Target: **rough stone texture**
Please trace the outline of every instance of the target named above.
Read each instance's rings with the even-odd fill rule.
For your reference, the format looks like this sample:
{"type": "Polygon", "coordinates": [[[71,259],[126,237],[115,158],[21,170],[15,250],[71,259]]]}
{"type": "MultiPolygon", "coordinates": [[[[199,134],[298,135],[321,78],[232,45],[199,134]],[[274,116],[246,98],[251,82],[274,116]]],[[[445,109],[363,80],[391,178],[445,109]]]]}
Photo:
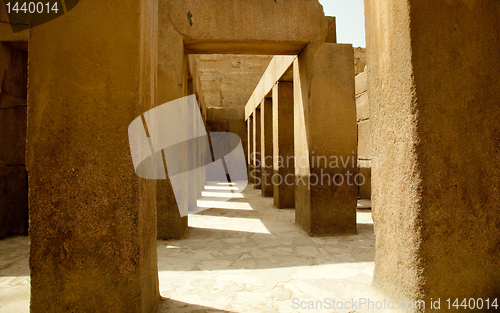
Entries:
{"type": "Polygon", "coordinates": [[[1,43],[0,48],[0,124],[1,128],[0,135],[0,158],[0,238],[12,235],[18,235],[27,234],[28,228],[28,201],[27,178],[25,163],[26,130],[27,124],[27,52],[11,48],[9,43],[1,43]]]}
{"type": "MultiPolygon", "coordinates": [[[[183,37],[175,31],[168,18],[166,1],[159,1],[158,14],[158,51],[157,74],[157,93],[156,104],[159,105],[181,98],[188,95],[188,82],[187,57],[184,51],[183,37]]],[[[188,216],[182,217],[181,218],[178,205],[187,207],[190,203],[177,203],[170,180],[168,179],[157,181],[157,239],[178,239],[182,238],[188,226],[188,216]]],[[[184,189],[189,183],[186,179],[184,189]]],[[[189,200],[187,196],[183,200],[189,200]]],[[[177,186],[179,189],[183,186],[177,186]]],[[[186,154],[186,161],[188,157],[186,154]]]]}
{"type": "Polygon", "coordinates": [[[123,1],[113,0],[105,1],[90,0],[80,2],[77,8],[64,16],[30,30],[28,120],[26,163],[29,177],[30,225],[31,312],[154,312],[159,301],[156,243],[156,214],[157,192],[156,181],[139,179],[133,169],[128,137],[128,125],[139,115],[155,106],[157,19],[156,1],[142,0],[124,5],[123,1]]]}
{"type": "Polygon", "coordinates": [[[369,108],[367,73],[365,70],[363,73],[359,74],[355,77],[356,91],[356,101],[358,133],[358,160],[359,174],[364,177],[363,184],[359,184],[358,198],[367,199],[371,198],[371,148],[370,131],[369,108]]]}
{"type": "Polygon", "coordinates": [[[377,240],[374,281],[375,286],[394,298],[410,299],[485,298],[499,297],[500,283],[500,207],[500,152],[500,88],[500,52],[498,48],[500,9],[499,1],[383,1],[367,0],[365,4],[367,23],[368,74],[373,150],[373,157],[378,159],[373,168],[373,215],[377,240]]]}
{"type": "Polygon", "coordinates": [[[262,184],[261,177],[261,157],[260,159],[261,153],[261,119],[260,108],[256,108],[254,112],[253,117],[253,151],[253,155],[252,159],[253,165],[253,171],[249,175],[254,177],[254,188],[260,189],[262,184]]]}
{"type": "Polygon", "coordinates": [[[355,71],[355,75],[357,75],[363,72],[364,72],[367,62],[366,48],[359,47],[355,47],[357,48],[354,48],[354,57],[355,71]]]}
{"type": "Polygon", "coordinates": [[[273,57],[266,55],[262,56],[256,55],[225,55],[217,54],[215,55],[196,55],[196,61],[201,80],[203,93],[206,98],[206,104],[207,108],[240,108],[245,105],[273,57]]]}
{"type": "Polygon", "coordinates": [[[273,172],[273,102],[272,98],[264,98],[260,106],[261,110],[261,164],[262,196],[267,197],[272,197],[274,188],[272,180],[273,172]]]}
{"type": "Polygon", "coordinates": [[[157,202],[157,238],[162,240],[173,239],[181,239],[184,235],[188,227],[188,216],[181,217],[177,204],[170,180],[167,177],[167,180],[157,182],[158,186],[157,202]]]}
{"type": "Polygon", "coordinates": [[[370,132],[370,122],[369,120],[366,120],[358,122],[358,160],[362,160],[365,161],[370,160],[371,151],[370,132]]]}
{"type": "Polygon", "coordinates": [[[275,176],[274,181],[274,199],[273,204],[279,208],[295,208],[295,177],[294,150],[294,117],[293,82],[277,82],[273,89],[273,139],[273,172],[275,176]]]}
{"type": "Polygon", "coordinates": [[[308,45],[294,62],[293,72],[294,76],[294,136],[296,187],[295,199],[296,223],[310,235],[326,235],[356,233],[356,204],[358,188],[351,179],[350,186],[348,180],[350,174],[352,179],[357,173],[356,159],[357,141],[354,70],[352,45],[324,44],[308,45]],[[345,161],[332,165],[330,159],[335,158],[345,161]],[[318,162],[318,157],[325,157],[330,162],[318,162]],[[337,173],[343,177],[337,176],[337,184],[331,182],[337,173]],[[327,179],[321,183],[321,177],[328,175],[327,179]],[[344,177],[344,183],[339,179],[344,177]]]}
{"type": "Polygon", "coordinates": [[[166,0],[168,7],[169,17],[174,27],[185,39],[185,43],[188,53],[200,53],[204,54],[223,53],[227,54],[232,53],[277,55],[298,54],[308,42],[324,41],[328,32],[328,21],[324,15],[322,7],[317,0],[278,0],[274,1],[248,0],[236,0],[224,3],[222,7],[220,0],[166,0]]]}

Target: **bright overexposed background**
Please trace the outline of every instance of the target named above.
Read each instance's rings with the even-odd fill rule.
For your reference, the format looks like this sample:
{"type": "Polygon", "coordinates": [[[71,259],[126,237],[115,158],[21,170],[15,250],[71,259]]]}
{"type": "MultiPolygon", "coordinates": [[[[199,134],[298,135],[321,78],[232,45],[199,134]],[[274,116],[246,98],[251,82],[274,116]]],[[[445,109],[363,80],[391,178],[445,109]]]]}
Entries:
{"type": "Polygon", "coordinates": [[[364,10],[364,4],[363,0],[318,0],[323,5],[325,16],[336,16],[337,32],[337,43],[351,43],[355,47],[366,47],[365,42],[364,10]]]}

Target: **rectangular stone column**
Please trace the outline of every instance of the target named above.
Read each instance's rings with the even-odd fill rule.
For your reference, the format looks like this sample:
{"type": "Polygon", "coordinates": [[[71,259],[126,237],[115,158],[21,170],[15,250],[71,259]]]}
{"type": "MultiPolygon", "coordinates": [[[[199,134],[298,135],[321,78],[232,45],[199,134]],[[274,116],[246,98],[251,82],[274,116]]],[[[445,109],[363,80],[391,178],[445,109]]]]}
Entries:
{"type": "Polygon", "coordinates": [[[261,119],[260,108],[256,108],[253,115],[253,161],[252,159],[253,165],[253,169],[250,175],[253,176],[254,182],[254,188],[261,189],[261,130],[261,119]]]}
{"type": "MultiPolygon", "coordinates": [[[[368,75],[373,165],[372,170],[372,206],[377,240],[374,279],[374,285],[395,300],[424,300],[428,307],[431,300],[441,299],[441,311],[448,311],[446,299],[467,299],[500,300],[500,205],[500,74],[500,52],[498,40],[500,13],[500,1],[384,1],[366,0],[365,4],[367,24],[368,75]]],[[[483,307],[483,311],[496,311],[493,307],[483,307]]]]}
{"type": "Polygon", "coordinates": [[[262,196],[267,197],[273,196],[273,189],[274,189],[272,181],[273,171],[273,123],[272,98],[265,98],[261,104],[261,173],[262,187],[261,192],[262,196]]]}
{"type": "Polygon", "coordinates": [[[31,29],[29,52],[28,120],[26,163],[29,177],[31,298],[29,312],[155,312],[159,301],[156,237],[156,215],[157,193],[156,181],[141,179],[135,174],[128,138],[128,127],[133,120],[156,105],[155,97],[157,38],[157,2],[148,0],[134,1],[124,6],[122,0],[97,1],[82,1],[67,15],[31,29]]]}
{"type": "MultiPolygon", "coordinates": [[[[188,95],[189,83],[188,85],[187,57],[184,50],[183,37],[177,33],[170,24],[168,17],[169,12],[166,4],[166,0],[159,1],[158,30],[158,51],[157,80],[157,105],[161,105],[188,95]]],[[[157,223],[158,238],[163,240],[172,239],[181,239],[187,230],[188,224],[188,216],[181,217],[179,210],[179,206],[186,208],[189,206],[188,197],[184,197],[185,203],[177,203],[172,185],[168,176],[166,180],[160,180],[157,182],[158,186],[157,223]]],[[[184,188],[190,183],[186,180],[184,188]]],[[[182,186],[175,186],[181,189],[182,186]]]]}
{"type": "Polygon", "coordinates": [[[248,146],[248,155],[247,159],[248,167],[248,179],[250,184],[254,184],[255,182],[254,175],[252,175],[253,167],[253,153],[254,149],[253,138],[253,116],[250,116],[247,120],[247,126],[248,146]]]}
{"type": "Polygon", "coordinates": [[[295,208],[295,170],[294,147],[294,119],[293,82],[277,82],[273,88],[272,92],[273,125],[273,183],[274,195],[273,204],[279,208],[295,208]]]}
{"type": "Polygon", "coordinates": [[[319,45],[310,43],[294,62],[294,114],[295,126],[296,190],[295,196],[296,208],[296,223],[311,236],[356,233],[356,224],[357,186],[355,181],[357,173],[357,138],[353,50],[351,45],[326,43],[319,45]]]}

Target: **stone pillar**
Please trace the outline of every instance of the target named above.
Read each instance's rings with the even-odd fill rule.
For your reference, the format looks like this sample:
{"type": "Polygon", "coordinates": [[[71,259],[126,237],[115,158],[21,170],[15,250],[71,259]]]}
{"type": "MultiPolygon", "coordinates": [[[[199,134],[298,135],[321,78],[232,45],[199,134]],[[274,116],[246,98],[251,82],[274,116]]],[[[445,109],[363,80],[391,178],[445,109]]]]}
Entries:
{"type": "Polygon", "coordinates": [[[253,153],[254,157],[252,161],[253,163],[253,171],[249,174],[254,177],[254,188],[261,189],[261,147],[261,119],[260,108],[256,108],[253,115],[253,153]]]}
{"type": "Polygon", "coordinates": [[[500,12],[500,3],[496,1],[383,1],[367,0],[365,4],[367,25],[368,76],[373,153],[372,182],[372,205],[377,241],[374,280],[374,286],[395,299],[422,299],[428,305],[431,298],[441,298],[441,310],[446,311],[442,299],[490,299],[499,297],[500,268],[500,123],[500,52],[498,44],[500,12]]]}
{"type": "Polygon", "coordinates": [[[356,233],[356,223],[357,187],[355,180],[357,173],[356,159],[357,141],[353,53],[352,45],[326,43],[319,45],[309,44],[294,62],[294,103],[296,175],[296,223],[312,236],[356,233]]]}
{"type": "Polygon", "coordinates": [[[261,173],[262,187],[261,192],[262,196],[267,197],[273,196],[273,189],[274,189],[272,181],[273,171],[273,123],[272,98],[265,98],[261,104],[261,173]]]}
{"type": "Polygon", "coordinates": [[[248,155],[247,159],[248,167],[248,177],[249,183],[254,184],[255,182],[254,175],[252,174],[253,170],[253,153],[254,149],[253,140],[253,116],[250,116],[247,120],[247,126],[248,146],[248,155]]]}
{"type": "MultiPolygon", "coordinates": [[[[184,49],[183,37],[171,26],[168,17],[168,10],[166,0],[162,0],[158,2],[159,6],[158,25],[158,51],[157,82],[157,105],[161,105],[188,95],[189,83],[188,85],[187,58],[184,49]]],[[[179,205],[186,208],[189,206],[188,197],[184,197],[185,203],[177,203],[170,180],[167,176],[167,179],[158,181],[158,194],[157,221],[158,239],[166,240],[169,239],[181,239],[187,230],[188,224],[188,216],[181,217],[179,211],[179,205]]],[[[185,185],[187,186],[189,182],[186,180],[185,185]]]]}
{"type": "Polygon", "coordinates": [[[274,197],[273,202],[276,207],[281,208],[295,208],[295,177],[294,144],[294,115],[293,82],[277,82],[273,88],[272,92],[273,110],[273,181],[274,197]]]}
{"type": "Polygon", "coordinates": [[[29,177],[31,298],[30,312],[155,312],[159,301],[156,236],[156,212],[157,194],[156,181],[141,179],[135,174],[129,146],[128,126],[136,117],[155,106],[157,34],[157,2],[148,0],[136,1],[125,6],[121,0],[98,1],[98,0],[81,1],[69,17],[60,17],[30,30],[27,151],[27,168],[29,177]]]}

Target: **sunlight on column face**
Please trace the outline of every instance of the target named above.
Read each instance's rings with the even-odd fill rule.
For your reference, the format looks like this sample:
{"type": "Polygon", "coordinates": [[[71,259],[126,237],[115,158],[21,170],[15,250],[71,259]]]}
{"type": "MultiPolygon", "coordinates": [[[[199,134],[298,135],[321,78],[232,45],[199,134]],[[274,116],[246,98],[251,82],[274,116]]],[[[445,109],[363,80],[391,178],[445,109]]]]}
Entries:
{"type": "Polygon", "coordinates": [[[371,213],[371,211],[367,212],[357,212],[357,223],[360,224],[369,224],[373,225],[373,221],[371,213]]]}
{"type": "Polygon", "coordinates": [[[189,215],[189,227],[196,228],[210,229],[223,230],[244,232],[253,233],[268,234],[272,234],[265,226],[260,219],[239,218],[218,216],[197,215],[189,215]]]}

